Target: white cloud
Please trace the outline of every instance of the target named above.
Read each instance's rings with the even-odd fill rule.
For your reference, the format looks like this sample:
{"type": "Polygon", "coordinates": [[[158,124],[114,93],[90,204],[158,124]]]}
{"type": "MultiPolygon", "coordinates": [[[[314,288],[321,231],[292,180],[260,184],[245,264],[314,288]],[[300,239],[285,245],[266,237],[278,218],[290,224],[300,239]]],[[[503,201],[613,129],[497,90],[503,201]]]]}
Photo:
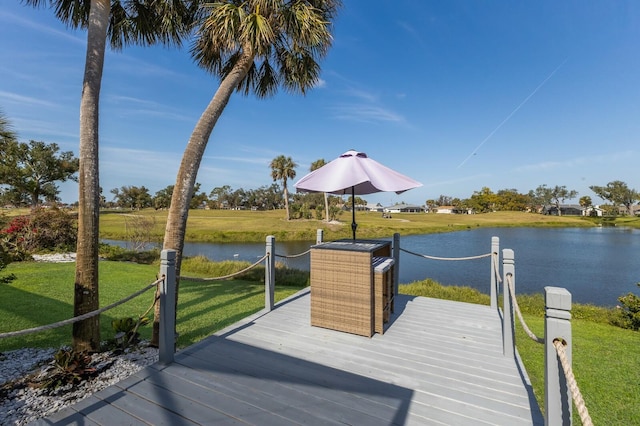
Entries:
{"type": "Polygon", "coordinates": [[[0,22],[4,21],[11,22],[11,24],[20,26],[43,33],[50,36],[54,36],[60,38],[79,44],[86,44],[84,37],[79,37],[75,35],[67,30],[59,30],[47,25],[42,24],[11,13],[0,11],[0,22]]]}
{"type": "Polygon", "coordinates": [[[379,106],[360,104],[353,104],[349,105],[344,105],[333,107],[332,110],[334,118],[344,120],[348,120],[371,123],[376,122],[382,122],[405,123],[406,121],[404,117],[394,112],[379,106]]]}
{"type": "Polygon", "coordinates": [[[327,84],[326,80],[324,80],[320,78],[319,77],[314,87],[315,88],[322,88],[326,87],[327,84]]]}
{"type": "Polygon", "coordinates": [[[0,91],[0,100],[3,104],[7,104],[11,103],[20,104],[23,106],[26,104],[35,106],[56,107],[58,106],[54,103],[42,100],[37,98],[24,96],[14,93],[4,91],[0,91]]]}

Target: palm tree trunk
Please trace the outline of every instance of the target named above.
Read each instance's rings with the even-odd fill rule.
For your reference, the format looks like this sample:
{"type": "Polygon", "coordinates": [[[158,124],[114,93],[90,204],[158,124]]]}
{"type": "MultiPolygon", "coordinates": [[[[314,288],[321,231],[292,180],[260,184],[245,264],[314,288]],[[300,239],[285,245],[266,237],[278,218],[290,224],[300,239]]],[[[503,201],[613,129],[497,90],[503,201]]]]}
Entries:
{"type": "Polygon", "coordinates": [[[288,190],[286,184],[286,177],[283,181],[283,193],[285,205],[286,215],[286,220],[290,220],[289,205],[289,197],[288,190]]]}
{"type": "MultiPolygon", "coordinates": [[[[231,96],[247,73],[253,61],[254,55],[252,49],[245,49],[245,52],[236,64],[233,70],[221,82],[219,87],[197,123],[185,149],[174,187],[165,230],[163,249],[172,249],[177,251],[176,264],[176,274],[178,278],[176,285],[176,309],[177,307],[180,271],[181,267],[181,256],[183,249],[190,203],[199,167],[212,131],[228,102],[231,96]]],[[[154,313],[154,319],[151,345],[157,346],[159,342],[159,317],[161,307],[156,303],[154,313]]]]}
{"type": "MultiPolygon", "coordinates": [[[[110,13],[110,0],[92,0],[90,9],[85,69],[80,109],[79,188],[78,229],[74,300],[74,317],[99,308],[98,257],[99,213],[99,165],[98,158],[99,98],[105,51],[107,29],[110,13]]],[[[99,315],[73,324],[73,348],[77,351],[98,351],[100,342],[100,328],[99,315]]]]}

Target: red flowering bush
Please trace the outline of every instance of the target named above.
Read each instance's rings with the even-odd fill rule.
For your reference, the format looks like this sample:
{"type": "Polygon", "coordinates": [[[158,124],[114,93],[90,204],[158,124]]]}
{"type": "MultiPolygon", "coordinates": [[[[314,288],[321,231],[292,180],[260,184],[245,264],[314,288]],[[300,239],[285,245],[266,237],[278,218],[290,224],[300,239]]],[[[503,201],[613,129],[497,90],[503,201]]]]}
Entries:
{"type": "Polygon", "coordinates": [[[32,253],[52,251],[75,251],[77,232],[75,220],[72,216],[57,208],[41,208],[34,210],[29,216],[18,216],[12,219],[0,232],[0,244],[10,257],[14,260],[26,260],[32,253]]]}

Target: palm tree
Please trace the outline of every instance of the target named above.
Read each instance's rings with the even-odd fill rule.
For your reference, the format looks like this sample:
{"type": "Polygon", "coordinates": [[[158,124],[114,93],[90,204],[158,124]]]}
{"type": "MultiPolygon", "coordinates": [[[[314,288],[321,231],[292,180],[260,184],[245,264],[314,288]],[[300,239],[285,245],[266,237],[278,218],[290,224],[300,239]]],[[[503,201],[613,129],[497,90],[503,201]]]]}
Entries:
{"type": "Polygon", "coordinates": [[[0,141],[7,141],[7,142],[16,140],[16,135],[12,130],[10,122],[1,109],[0,112],[0,141]]]}
{"type": "MultiPolygon", "coordinates": [[[[310,168],[310,172],[318,169],[326,165],[326,161],[322,158],[318,160],[317,160],[311,164],[310,168]]],[[[325,193],[323,193],[324,197],[325,211],[325,221],[329,222],[329,210],[328,195],[325,191],[325,193]]]]}
{"type": "MultiPolygon", "coordinates": [[[[253,93],[261,99],[275,94],[281,85],[288,92],[305,93],[317,84],[320,69],[318,60],[326,56],[332,40],[330,31],[331,21],[338,9],[341,0],[310,0],[302,1],[280,0],[225,0],[207,4],[192,51],[193,56],[198,65],[220,78],[220,85],[199,119],[185,149],[177,175],[166,225],[163,248],[177,250],[176,272],[179,277],[190,201],[198,170],[211,133],[233,93],[237,91],[247,95],[253,93]]],[[[157,344],[159,325],[159,306],[155,314],[152,344],[157,344]]],[[[179,281],[176,290],[178,295],[179,281]]]]}
{"type": "Polygon", "coordinates": [[[588,211],[592,205],[592,201],[591,197],[587,196],[580,197],[579,204],[583,209],[583,215],[587,216],[589,215],[588,211]]]}
{"type": "MultiPolygon", "coordinates": [[[[165,0],[22,0],[27,4],[37,7],[47,5],[54,9],[57,17],[72,28],[87,28],[87,43],[84,75],[80,107],[79,181],[78,234],[75,282],[74,315],[77,316],[99,308],[98,287],[99,202],[100,198],[98,154],[99,98],[107,38],[112,48],[119,49],[126,45],[137,44],[151,45],[156,43],[180,45],[183,37],[189,33],[197,10],[198,0],[173,1],[165,0]]],[[[100,340],[99,317],[95,316],[89,319],[75,323],[73,327],[73,348],[79,351],[98,349],[100,340]]]]}
{"type": "Polygon", "coordinates": [[[289,204],[289,196],[287,186],[287,179],[294,179],[296,175],[295,168],[298,165],[289,157],[285,157],[284,155],[280,155],[271,161],[270,166],[272,170],[271,175],[274,182],[282,179],[283,185],[283,194],[285,205],[286,215],[286,219],[290,221],[289,204]]]}

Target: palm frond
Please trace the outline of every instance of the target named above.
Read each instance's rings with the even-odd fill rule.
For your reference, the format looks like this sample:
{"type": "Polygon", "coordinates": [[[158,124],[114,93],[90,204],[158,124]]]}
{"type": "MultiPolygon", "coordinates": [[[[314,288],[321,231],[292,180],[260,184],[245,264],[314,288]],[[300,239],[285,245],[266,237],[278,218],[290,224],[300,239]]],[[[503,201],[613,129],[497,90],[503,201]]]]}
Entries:
{"type": "Polygon", "coordinates": [[[237,90],[246,95],[252,92],[259,97],[266,97],[275,94],[279,85],[288,91],[303,93],[316,86],[320,71],[319,60],[325,57],[332,43],[331,20],[341,2],[333,0],[227,0],[207,5],[191,51],[195,61],[203,68],[223,78],[230,74],[242,51],[254,56],[254,61],[237,90]]]}

